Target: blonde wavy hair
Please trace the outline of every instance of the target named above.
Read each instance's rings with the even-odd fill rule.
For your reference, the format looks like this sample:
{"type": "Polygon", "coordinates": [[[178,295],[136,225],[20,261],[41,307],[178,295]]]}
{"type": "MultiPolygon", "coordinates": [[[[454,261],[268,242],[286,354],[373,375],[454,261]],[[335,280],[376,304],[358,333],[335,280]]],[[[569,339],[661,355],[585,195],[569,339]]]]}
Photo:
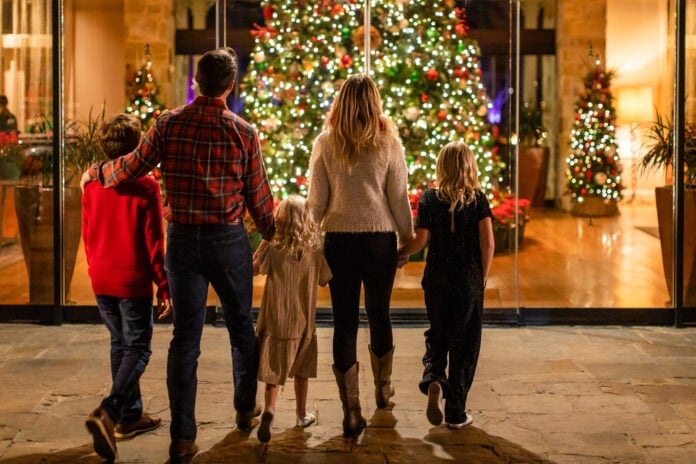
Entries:
{"type": "Polygon", "coordinates": [[[353,74],[342,85],[338,94],[325,121],[325,128],[329,130],[329,136],[335,151],[335,156],[342,164],[350,166],[355,163],[360,150],[378,147],[380,136],[396,134],[396,126],[383,112],[381,100],[377,86],[371,78],[364,74],[353,74]]]}
{"type": "Polygon", "coordinates": [[[482,188],[478,178],[478,169],[473,152],[465,142],[455,141],[447,144],[441,149],[438,155],[436,165],[436,175],[438,187],[437,196],[440,200],[450,203],[449,211],[452,213],[463,206],[475,201],[476,192],[482,188]]]}
{"type": "Polygon", "coordinates": [[[275,233],[271,241],[271,245],[298,257],[303,249],[313,250],[317,249],[321,246],[319,228],[314,219],[306,200],[302,197],[298,195],[290,195],[280,203],[274,212],[276,229],[275,233]]]}

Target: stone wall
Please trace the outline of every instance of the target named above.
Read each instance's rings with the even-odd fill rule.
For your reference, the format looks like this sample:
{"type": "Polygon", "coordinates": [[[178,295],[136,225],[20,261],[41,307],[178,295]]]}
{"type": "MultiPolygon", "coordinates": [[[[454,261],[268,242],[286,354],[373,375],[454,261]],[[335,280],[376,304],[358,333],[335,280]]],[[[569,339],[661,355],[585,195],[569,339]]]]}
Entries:
{"type": "Polygon", "coordinates": [[[175,31],[173,5],[173,0],[124,0],[125,53],[126,73],[126,79],[130,79],[130,75],[138,70],[145,61],[145,52],[146,44],[150,45],[151,58],[153,65],[153,75],[159,86],[159,101],[166,109],[173,104],[173,81],[174,37],[175,31]]]}
{"type": "Polygon", "coordinates": [[[567,210],[570,206],[570,199],[566,194],[565,159],[568,153],[569,137],[575,114],[574,105],[584,87],[582,77],[592,68],[587,67],[595,60],[589,54],[590,47],[604,62],[606,43],[606,0],[558,0],[557,5],[556,46],[557,44],[558,105],[559,129],[557,155],[555,160],[557,189],[556,204],[567,210]]]}

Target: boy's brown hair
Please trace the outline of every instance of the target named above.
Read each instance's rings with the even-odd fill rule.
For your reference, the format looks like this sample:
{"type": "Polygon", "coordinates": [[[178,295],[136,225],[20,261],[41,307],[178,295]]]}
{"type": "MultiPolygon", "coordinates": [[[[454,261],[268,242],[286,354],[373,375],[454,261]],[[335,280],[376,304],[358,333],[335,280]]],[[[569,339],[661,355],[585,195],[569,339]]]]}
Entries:
{"type": "Polygon", "coordinates": [[[126,113],[122,113],[103,123],[99,131],[99,142],[102,149],[109,159],[113,159],[131,152],[138,146],[141,136],[141,125],[140,121],[136,116],[126,113]]]}

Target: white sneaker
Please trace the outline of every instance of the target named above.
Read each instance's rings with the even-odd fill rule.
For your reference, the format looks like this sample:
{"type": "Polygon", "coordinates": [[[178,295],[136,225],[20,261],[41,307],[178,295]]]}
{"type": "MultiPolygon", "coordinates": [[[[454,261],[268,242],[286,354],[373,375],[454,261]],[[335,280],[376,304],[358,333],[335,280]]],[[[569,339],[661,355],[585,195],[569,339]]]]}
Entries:
{"type": "Polygon", "coordinates": [[[470,414],[466,414],[466,419],[464,422],[460,423],[447,423],[447,427],[454,430],[462,428],[472,424],[473,422],[473,418],[470,414]]]}
{"type": "Polygon", "coordinates": [[[428,387],[428,400],[426,414],[429,422],[433,425],[440,425],[443,420],[443,409],[442,405],[443,399],[443,394],[441,385],[437,382],[431,382],[428,387]]]}
{"type": "Polygon", "coordinates": [[[295,424],[299,427],[305,428],[315,423],[316,419],[315,415],[311,413],[307,413],[304,417],[297,417],[297,424],[295,424]]]}

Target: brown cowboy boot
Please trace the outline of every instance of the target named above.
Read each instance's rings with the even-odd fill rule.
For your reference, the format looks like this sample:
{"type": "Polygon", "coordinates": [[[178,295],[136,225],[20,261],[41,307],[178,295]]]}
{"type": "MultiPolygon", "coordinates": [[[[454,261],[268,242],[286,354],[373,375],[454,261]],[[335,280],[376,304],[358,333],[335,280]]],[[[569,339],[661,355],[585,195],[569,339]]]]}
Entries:
{"type": "Polygon", "coordinates": [[[380,358],[376,356],[371,347],[368,346],[369,350],[372,370],[374,378],[376,406],[380,409],[385,409],[389,404],[389,400],[395,393],[394,388],[390,380],[392,369],[394,347],[380,358]]]}
{"type": "Polygon", "coordinates": [[[359,396],[358,374],[359,366],[357,362],[344,373],[342,373],[333,366],[333,370],[339,390],[339,393],[343,408],[344,416],[343,422],[344,436],[349,437],[358,436],[367,425],[366,418],[362,417],[359,396]]]}

